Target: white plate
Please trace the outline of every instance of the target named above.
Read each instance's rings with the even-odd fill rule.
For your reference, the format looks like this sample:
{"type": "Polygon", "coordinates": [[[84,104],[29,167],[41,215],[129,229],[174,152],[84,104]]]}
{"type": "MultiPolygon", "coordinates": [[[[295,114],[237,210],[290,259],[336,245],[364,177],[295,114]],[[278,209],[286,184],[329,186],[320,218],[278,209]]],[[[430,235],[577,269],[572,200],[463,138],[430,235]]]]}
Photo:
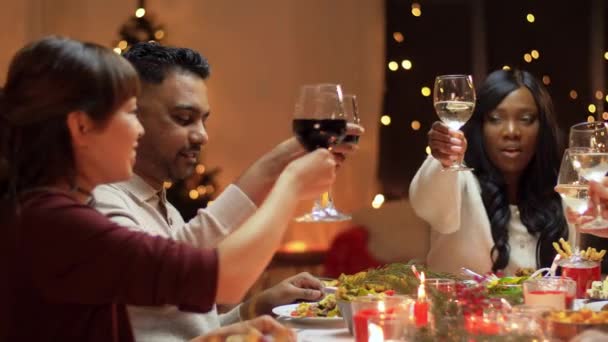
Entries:
{"type": "Polygon", "coordinates": [[[298,304],[290,304],[286,305],[280,306],[273,308],[272,312],[277,315],[281,318],[288,318],[291,320],[301,322],[316,322],[320,323],[327,322],[336,322],[343,321],[343,318],[339,316],[335,317],[294,317],[290,315],[298,306],[298,304]]]}
{"type": "Polygon", "coordinates": [[[337,287],[333,286],[326,286],[323,288],[323,292],[326,294],[335,294],[337,290],[337,287]]]}
{"type": "Polygon", "coordinates": [[[598,312],[601,311],[602,307],[608,304],[608,300],[603,300],[605,301],[601,301],[591,302],[584,305],[584,308],[590,309],[590,310],[598,312]]]}

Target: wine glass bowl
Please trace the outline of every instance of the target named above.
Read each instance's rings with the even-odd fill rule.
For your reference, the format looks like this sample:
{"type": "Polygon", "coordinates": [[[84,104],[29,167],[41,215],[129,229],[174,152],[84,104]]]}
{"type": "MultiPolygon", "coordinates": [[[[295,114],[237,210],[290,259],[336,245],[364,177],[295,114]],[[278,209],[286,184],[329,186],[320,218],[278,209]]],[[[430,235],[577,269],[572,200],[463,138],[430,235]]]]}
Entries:
{"type": "MultiPolygon", "coordinates": [[[[471,117],[473,113],[476,99],[475,90],[473,84],[472,76],[468,75],[442,75],[436,77],[434,86],[433,99],[434,107],[437,114],[441,121],[447,125],[451,130],[456,131],[460,129],[471,117]]],[[[443,169],[453,171],[468,171],[473,170],[468,167],[461,161],[454,161],[452,165],[443,169]]]]}
{"type": "MultiPolygon", "coordinates": [[[[353,94],[345,94],[343,102],[344,102],[344,108],[347,119],[348,122],[353,123],[358,125],[360,124],[360,120],[358,104],[357,96],[353,94]]],[[[359,136],[355,135],[347,135],[342,142],[349,143],[358,144],[359,140],[359,136]]]]}
{"type": "MultiPolygon", "coordinates": [[[[608,171],[608,125],[603,122],[585,122],[574,125],[570,128],[568,153],[570,157],[570,161],[579,178],[578,183],[587,183],[590,181],[601,182],[608,171]]],[[[587,229],[595,229],[608,227],[608,221],[601,217],[601,208],[595,208],[595,216],[593,220],[580,224],[581,227],[587,229]]]]}

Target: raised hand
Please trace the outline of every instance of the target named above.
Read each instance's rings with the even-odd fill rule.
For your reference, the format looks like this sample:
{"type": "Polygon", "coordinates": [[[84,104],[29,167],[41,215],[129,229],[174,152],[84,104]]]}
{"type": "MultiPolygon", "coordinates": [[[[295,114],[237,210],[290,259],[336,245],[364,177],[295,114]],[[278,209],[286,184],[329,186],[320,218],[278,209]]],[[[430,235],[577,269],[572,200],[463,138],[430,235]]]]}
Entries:
{"type": "Polygon", "coordinates": [[[428,143],[434,158],[441,162],[444,167],[448,167],[452,165],[454,161],[461,160],[464,156],[467,146],[467,141],[462,131],[452,131],[443,123],[439,121],[435,121],[428,133],[428,143]]]}

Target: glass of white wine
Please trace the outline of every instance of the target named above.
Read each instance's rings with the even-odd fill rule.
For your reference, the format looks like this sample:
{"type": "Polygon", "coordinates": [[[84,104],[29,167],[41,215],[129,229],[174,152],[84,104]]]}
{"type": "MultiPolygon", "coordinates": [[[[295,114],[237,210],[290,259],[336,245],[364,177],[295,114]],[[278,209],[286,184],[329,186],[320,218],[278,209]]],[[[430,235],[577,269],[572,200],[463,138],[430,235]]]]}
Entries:
{"type": "MultiPolygon", "coordinates": [[[[439,117],[451,130],[456,131],[460,129],[472,116],[475,105],[476,97],[472,76],[468,75],[442,75],[436,77],[434,87],[433,99],[435,111],[439,117]]],[[[449,171],[470,171],[472,168],[467,167],[462,160],[457,160],[450,166],[443,169],[449,171]]]]}
{"type": "MultiPolygon", "coordinates": [[[[606,123],[602,122],[586,122],[572,126],[570,130],[569,141],[569,155],[573,168],[578,174],[580,181],[590,181],[601,182],[608,172],[608,127],[606,123]]],[[[608,227],[608,221],[601,217],[601,208],[598,206],[594,220],[581,225],[585,229],[603,228],[608,227]]]]}
{"type": "MultiPolygon", "coordinates": [[[[585,179],[579,176],[577,171],[574,168],[571,154],[576,148],[571,149],[566,149],[563,156],[559,171],[557,183],[555,190],[561,197],[564,208],[566,212],[565,215],[568,216],[569,212],[573,212],[577,215],[588,215],[589,203],[589,184],[585,179]]],[[[577,230],[576,236],[571,241],[572,245],[578,248],[581,240],[577,230]]]]}

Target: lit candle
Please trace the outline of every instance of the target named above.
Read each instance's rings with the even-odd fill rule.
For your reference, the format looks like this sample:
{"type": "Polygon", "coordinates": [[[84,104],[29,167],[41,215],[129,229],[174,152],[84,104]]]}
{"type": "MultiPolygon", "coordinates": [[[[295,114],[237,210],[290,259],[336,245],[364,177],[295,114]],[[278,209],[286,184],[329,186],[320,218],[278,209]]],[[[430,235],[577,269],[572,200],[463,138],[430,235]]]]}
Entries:
{"type": "Polygon", "coordinates": [[[369,323],[368,328],[368,332],[369,336],[368,341],[371,342],[384,342],[384,333],[382,329],[379,325],[373,323],[369,323]]]}
{"type": "Polygon", "coordinates": [[[354,314],[353,318],[355,337],[355,342],[368,342],[368,320],[371,318],[384,318],[386,313],[392,314],[392,310],[386,310],[386,304],[382,301],[378,301],[376,308],[363,309],[358,311],[354,314]]]}
{"type": "Polygon", "coordinates": [[[479,334],[486,335],[496,335],[500,333],[500,325],[497,323],[490,320],[479,315],[471,315],[465,317],[465,330],[469,333],[475,335],[479,334]]]}
{"type": "Polygon", "coordinates": [[[414,313],[416,326],[419,327],[426,326],[428,323],[428,311],[429,309],[424,286],[425,276],[424,272],[421,272],[420,277],[420,284],[418,288],[418,297],[414,305],[414,313]]]}

